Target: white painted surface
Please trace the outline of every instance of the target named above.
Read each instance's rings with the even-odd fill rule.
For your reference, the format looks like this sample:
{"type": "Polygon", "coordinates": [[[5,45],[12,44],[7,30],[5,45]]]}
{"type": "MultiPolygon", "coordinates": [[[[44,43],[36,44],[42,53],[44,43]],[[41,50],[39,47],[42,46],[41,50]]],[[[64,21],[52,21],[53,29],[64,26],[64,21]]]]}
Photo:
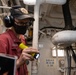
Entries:
{"type": "MultiPolygon", "coordinates": [[[[39,0],[39,4],[46,3],[57,4],[62,5],[66,3],[66,0],[39,0]]],[[[31,5],[35,5],[36,4],[36,0],[23,0],[24,4],[31,5]]]]}

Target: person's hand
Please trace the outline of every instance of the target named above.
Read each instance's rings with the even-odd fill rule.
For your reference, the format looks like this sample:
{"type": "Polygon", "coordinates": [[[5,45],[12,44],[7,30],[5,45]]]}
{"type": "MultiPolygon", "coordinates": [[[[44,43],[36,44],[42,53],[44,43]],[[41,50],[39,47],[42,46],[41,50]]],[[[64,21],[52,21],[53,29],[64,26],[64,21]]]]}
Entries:
{"type": "Polygon", "coordinates": [[[8,72],[6,72],[1,75],[8,75],[8,72]]]}
{"type": "Polygon", "coordinates": [[[23,49],[22,54],[21,54],[19,59],[17,61],[17,67],[18,67],[23,64],[24,64],[26,60],[30,60],[30,61],[34,60],[33,55],[32,57],[31,53],[39,53],[39,51],[37,49],[31,47],[23,49]]]}

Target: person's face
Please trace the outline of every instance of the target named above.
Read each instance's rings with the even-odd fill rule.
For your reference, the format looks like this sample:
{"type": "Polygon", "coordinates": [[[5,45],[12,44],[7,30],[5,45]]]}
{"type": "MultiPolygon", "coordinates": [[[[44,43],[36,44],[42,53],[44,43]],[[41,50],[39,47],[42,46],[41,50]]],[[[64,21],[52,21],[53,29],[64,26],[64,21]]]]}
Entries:
{"type": "Polygon", "coordinates": [[[15,30],[16,33],[19,34],[25,34],[26,32],[26,31],[30,25],[30,20],[28,19],[21,20],[15,19],[14,22],[14,26],[13,26],[15,30]]]}
{"type": "Polygon", "coordinates": [[[29,26],[30,22],[30,20],[28,19],[21,20],[15,19],[15,24],[21,26],[29,26]]]}

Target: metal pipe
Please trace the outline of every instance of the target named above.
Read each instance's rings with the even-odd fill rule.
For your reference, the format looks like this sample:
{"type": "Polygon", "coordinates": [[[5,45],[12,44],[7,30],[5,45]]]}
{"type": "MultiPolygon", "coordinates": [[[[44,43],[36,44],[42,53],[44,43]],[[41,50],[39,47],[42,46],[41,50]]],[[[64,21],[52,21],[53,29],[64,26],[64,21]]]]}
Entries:
{"type": "Polygon", "coordinates": [[[64,30],[73,30],[74,28],[74,26],[72,24],[72,20],[70,10],[69,5],[69,1],[71,0],[67,0],[67,2],[63,5],[62,6],[63,13],[64,17],[65,26],[64,30]]]}
{"type": "MultiPolygon", "coordinates": [[[[37,49],[38,49],[38,37],[39,25],[39,9],[40,5],[39,4],[39,0],[37,0],[36,3],[36,4],[34,8],[34,17],[35,19],[33,27],[33,47],[37,49]]],[[[38,71],[38,67],[37,64],[38,62],[37,61],[33,61],[31,67],[31,75],[37,75],[38,71]]]]}
{"type": "MultiPolygon", "coordinates": [[[[45,3],[56,4],[62,5],[66,3],[66,0],[39,0],[39,4],[45,3]]],[[[36,5],[36,0],[23,0],[24,4],[31,5],[36,5]]]]}
{"type": "Polygon", "coordinates": [[[70,46],[66,47],[65,49],[67,53],[67,66],[68,64],[67,69],[67,75],[71,75],[71,53],[70,46]]]}
{"type": "Polygon", "coordinates": [[[66,31],[61,31],[57,33],[52,37],[52,41],[54,45],[66,46],[71,45],[71,44],[76,42],[76,37],[75,33],[76,35],[76,31],[72,30],[64,30],[66,31]]]}
{"type": "Polygon", "coordinates": [[[11,7],[4,6],[0,6],[0,8],[5,8],[10,9],[11,7]]]}

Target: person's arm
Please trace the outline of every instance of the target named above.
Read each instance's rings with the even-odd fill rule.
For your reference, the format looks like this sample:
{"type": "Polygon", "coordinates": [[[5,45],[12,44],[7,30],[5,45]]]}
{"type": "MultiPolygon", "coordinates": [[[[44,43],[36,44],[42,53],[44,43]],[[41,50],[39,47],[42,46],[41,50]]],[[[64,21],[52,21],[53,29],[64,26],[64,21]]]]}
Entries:
{"type": "Polygon", "coordinates": [[[8,48],[8,44],[6,40],[4,39],[0,39],[0,53],[7,53],[8,48]]]}
{"type": "Polygon", "coordinates": [[[17,61],[17,68],[18,68],[23,64],[24,64],[26,60],[30,60],[30,61],[34,60],[33,56],[29,54],[32,53],[38,53],[40,52],[36,49],[31,47],[27,48],[25,48],[22,52],[22,53],[20,57],[17,61]]]}
{"type": "Polygon", "coordinates": [[[8,72],[4,72],[6,73],[3,73],[3,75],[8,75],[8,72]]]}

